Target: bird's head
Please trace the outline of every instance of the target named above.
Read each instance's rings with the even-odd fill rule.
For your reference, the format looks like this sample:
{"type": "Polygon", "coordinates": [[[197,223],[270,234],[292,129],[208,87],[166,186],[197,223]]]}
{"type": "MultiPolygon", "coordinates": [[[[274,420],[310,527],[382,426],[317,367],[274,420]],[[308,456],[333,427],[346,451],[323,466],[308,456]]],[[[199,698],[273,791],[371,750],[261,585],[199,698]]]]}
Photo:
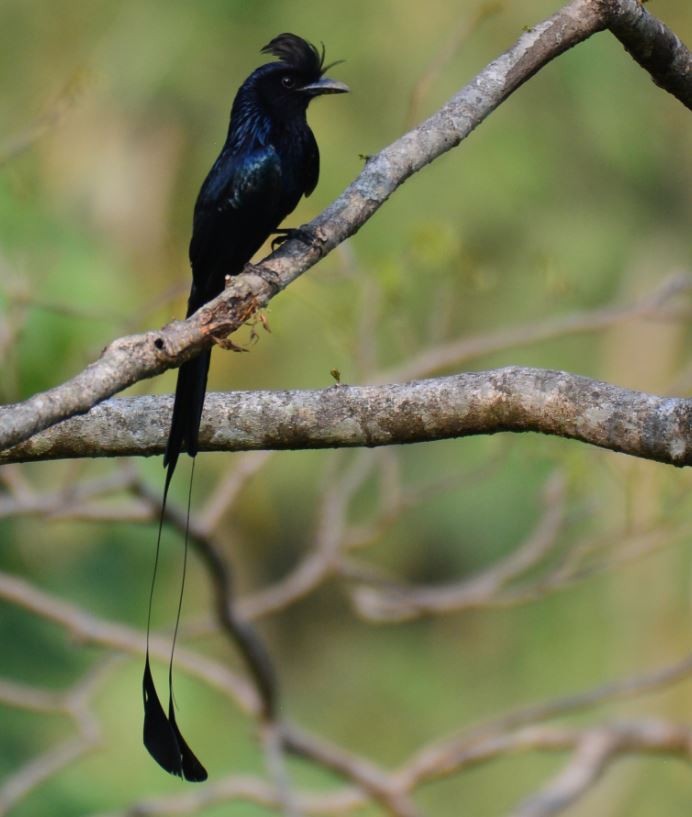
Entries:
{"type": "Polygon", "coordinates": [[[349,92],[348,86],[341,82],[325,76],[326,71],[341,61],[324,66],[324,45],[320,51],[312,44],[295,34],[283,33],[271,40],[261,51],[277,57],[278,61],[262,66],[256,73],[256,88],[263,101],[274,112],[286,116],[305,111],[311,99],[321,95],[349,92]]]}

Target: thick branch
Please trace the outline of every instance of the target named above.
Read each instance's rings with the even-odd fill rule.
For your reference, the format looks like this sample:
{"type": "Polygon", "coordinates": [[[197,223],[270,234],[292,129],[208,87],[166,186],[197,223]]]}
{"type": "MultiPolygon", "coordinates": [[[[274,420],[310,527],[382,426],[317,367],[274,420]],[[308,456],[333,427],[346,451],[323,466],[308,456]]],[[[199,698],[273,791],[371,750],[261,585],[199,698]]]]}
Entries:
{"type": "MultiPolygon", "coordinates": [[[[563,372],[529,368],[510,367],[396,385],[355,387],[340,385],[316,391],[262,391],[207,395],[200,437],[200,450],[296,449],[394,445],[508,431],[532,431],[575,439],[608,449],[679,466],[692,465],[692,399],[658,397],[563,372]]],[[[88,415],[72,418],[1,454],[0,462],[100,456],[154,455],[163,452],[173,399],[165,397],[114,398],[93,409],[88,415]]],[[[7,410],[0,410],[0,425],[7,410]]]]}
{"type": "Polygon", "coordinates": [[[634,59],[649,73],[656,84],[673,95],[692,110],[692,54],[681,40],[661,22],[651,15],[638,0],[605,0],[608,27],[634,59]]]}

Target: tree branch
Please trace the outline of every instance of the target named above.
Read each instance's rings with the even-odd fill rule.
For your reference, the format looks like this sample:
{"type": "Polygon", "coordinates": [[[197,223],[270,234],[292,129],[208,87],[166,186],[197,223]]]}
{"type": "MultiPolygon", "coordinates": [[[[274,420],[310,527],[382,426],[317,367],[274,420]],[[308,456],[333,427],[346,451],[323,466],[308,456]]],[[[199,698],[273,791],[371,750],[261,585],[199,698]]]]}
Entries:
{"type": "Polygon", "coordinates": [[[480,762],[479,752],[483,754],[482,748],[495,746],[511,735],[520,734],[546,721],[569,716],[613,701],[626,700],[653,693],[690,679],[692,675],[692,655],[686,655],[676,663],[642,674],[618,680],[574,694],[521,707],[484,722],[465,728],[451,737],[436,740],[418,750],[397,772],[398,783],[404,790],[408,791],[426,782],[451,775],[469,765],[480,762]]]}
{"type": "Polygon", "coordinates": [[[110,657],[99,662],[89,671],[67,692],[60,694],[9,684],[0,684],[0,698],[4,703],[44,712],[53,712],[68,715],[74,722],[75,734],[43,751],[18,769],[3,779],[0,785],[0,817],[9,814],[15,806],[45,781],[97,747],[101,741],[101,727],[91,709],[92,698],[119,659],[110,657]],[[5,692],[10,692],[9,698],[2,695],[2,685],[5,692]]]}
{"type": "MultiPolygon", "coordinates": [[[[43,591],[24,579],[0,571],[0,599],[16,605],[65,629],[76,639],[84,643],[91,643],[124,653],[144,655],[146,647],[146,637],[144,632],[93,615],[81,608],[43,591]]],[[[195,677],[202,679],[211,687],[219,690],[235,701],[244,712],[255,715],[260,709],[258,698],[253,687],[242,678],[221,664],[185,647],[179,647],[176,651],[177,666],[195,677]]],[[[155,635],[149,641],[151,655],[162,662],[167,662],[170,655],[170,639],[155,635]]]]}
{"type": "Polygon", "coordinates": [[[377,374],[371,382],[381,383],[413,380],[464,367],[469,361],[508,350],[512,350],[547,341],[606,330],[634,320],[669,322],[678,321],[688,323],[692,317],[692,273],[678,272],[664,278],[653,290],[632,302],[612,304],[555,316],[549,316],[542,320],[495,329],[483,333],[451,339],[423,349],[403,362],[377,374]]]}
{"type": "Polygon", "coordinates": [[[617,722],[584,730],[572,730],[559,727],[542,727],[532,728],[508,737],[501,747],[504,751],[522,751],[526,749],[562,750],[571,749],[572,754],[566,766],[537,794],[532,796],[511,813],[511,817],[551,817],[562,812],[594,786],[612,761],[620,755],[631,753],[659,753],[689,761],[692,756],[692,732],[689,727],[659,720],[617,722]]]}
{"type": "MultiPolygon", "coordinates": [[[[353,387],[342,385],[311,391],[264,391],[208,394],[200,435],[200,450],[296,449],[394,445],[508,431],[532,431],[575,439],[618,452],[679,466],[692,465],[692,399],[658,397],[564,372],[520,367],[508,367],[484,372],[474,372],[398,385],[353,387]]],[[[72,418],[1,454],[0,463],[75,457],[154,455],[164,450],[172,402],[171,396],[110,399],[84,416],[72,418]]],[[[4,423],[8,409],[1,409],[0,424],[4,423]]]]}
{"type": "Polygon", "coordinates": [[[434,613],[473,609],[492,603],[513,580],[526,573],[547,557],[554,548],[564,525],[565,509],[565,481],[561,474],[555,472],[545,485],[542,500],[543,512],[535,528],[521,544],[507,556],[483,570],[464,579],[443,585],[410,587],[390,582],[377,586],[360,586],[353,591],[352,598],[357,611],[362,617],[375,621],[402,621],[434,613]]]}
{"type": "Polygon", "coordinates": [[[647,12],[643,5],[636,0],[604,0],[606,14],[607,26],[641,67],[648,71],[656,84],[673,95],[687,107],[692,109],[692,54],[681,40],[661,22],[647,12]]]}

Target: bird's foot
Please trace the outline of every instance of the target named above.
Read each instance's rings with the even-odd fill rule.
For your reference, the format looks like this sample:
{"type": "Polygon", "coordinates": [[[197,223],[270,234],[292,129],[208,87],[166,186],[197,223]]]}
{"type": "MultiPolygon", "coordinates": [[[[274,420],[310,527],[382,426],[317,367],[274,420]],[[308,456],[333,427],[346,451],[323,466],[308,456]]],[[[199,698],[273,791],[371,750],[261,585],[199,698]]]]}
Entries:
{"type": "Polygon", "coordinates": [[[265,269],[260,265],[255,264],[248,262],[243,266],[242,273],[245,274],[252,274],[256,275],[260,277],[264,277],[265,273],[265,269]]]}
{"type": "Polygon", "coordinates": [[[313,231],[306,227],[299,228],[284,228],[273,231],[275,237],[272,241],[271,248],[273,252],[284,243],[289,240],[297,240],[309,247],[315,246],[319,244],[319,238],[313,231]]]}

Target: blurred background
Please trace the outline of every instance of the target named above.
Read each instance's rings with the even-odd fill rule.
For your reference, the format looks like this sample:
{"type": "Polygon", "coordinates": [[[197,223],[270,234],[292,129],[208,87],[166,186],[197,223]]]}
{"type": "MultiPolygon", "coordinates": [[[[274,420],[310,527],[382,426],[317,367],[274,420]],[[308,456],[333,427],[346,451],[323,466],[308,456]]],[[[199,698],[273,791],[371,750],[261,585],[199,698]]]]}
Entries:
{"type": "MultiPolygon", "coordinates": [[[[503,435],[372,452],[284,452],[271,455],[204,454],[198,458],[193,505],[234,567],[238,589],[277,663],[287,717],[388,768],[404,762],[424,743],[529,702],[548,699],[677,661],[690,649],[690,542],[692,531],[691,473],[539,435],[503,435]],[[463,582],[529,544],[559,510],[542,557],[494,594],[440,614],[386,616],[388,582],[433,585],[463,582]],[[340,555],[315,582],[273,610],[263,594],[319,549],[328,549],[330,534],[340,555]]],[[[77,374],[114,337],[159,326],[183,315],[189,282],[187,247],[196,192],[224,140],[231,101],[239,84],[263,59],[257,52],[274,35],[289,30],[326,45],[327,60],[346,59],[330,73],[351,86],[351,95],[317,100],[308,114],[323,154],[320,185],[289,221],[294,227],[318,214],[359,172],[363,161],[437,108],[529,27],[557,9],[557,1],[485,4],[403,0],[325,2],[107,0],[2,0],[0,15],[0,401],[18,401],[77,374]]],[[[408,181],[361,231],[273,302],[266,316],[272,331],[240,332],[249,354],[214,352],[211,389],[323,388],[332,385],[332,368],[349,384],[396,377],[420,354],[464,338],[486,338],[485,353],[414,371],[417,377],[512,364],[557,368],[659,394],[692,395],[690,311],[692,162],[689,113],[651,80],[605,32],[560,57],[521,88],[460,146],[408,181]]],[[[164,472],[156,459],[126,463],[103,461],[39,463],[0,468],[0,677],[25,689],[68,691],[91,669],[99,670],[89,700],[101,732],[97,743],[22,789],[31,763],[70,743],[75,724],[59,706],[13,706],[0,694],[0,811],[21,817],[126,813],[131,803],[183,791],[147,757],[141,743],[140,655],[106,661],[113,648],[56,621],[58,600],[96,619],[143,630],[155,537],[151,506],[131,487],[137,482],[159,492],[164,472]],[[44,616],[31,591],[50,601],[44,616]]],[[[535,752],[481,764],[422,788],[416,798],[429,816],[503,814],[559,769],[566,756],[535,752]]],[[[183,730],[215,779],[264,770],[252,723],[229,697],[181,669],[177,693],[183,730]]],[[[680,761],[635,757],[619,763],[568,815],[688,815],[692,776],[680,761]]],[[[184,614],[183,644],[243,673],[238,656],[208,625],[211,593],[201,565],[192,558],[184,614]]],[[[637,715],[690,720],[692,684],[681,685],[584,715],[584,722],[637,715]]],[[[173,623],[182,537],[168,529],[153,623],[166,634],[173,623]]],[[[692,38],[692,7],[677,0],[658,0],[647,7],[688,43],[692,38]]],[[[339,783],[313,764],[290,762],[296,783],[327,791],[339,783]]],[[[203,817],[276,813],[257,805],[237,802],[194,808],[203,817]]],[[[130,389],[130,393],[172,392],[174,371],[130,389]]],[[[174,483],[173,502],[185,502],[187,462],[174,483]]]]}

